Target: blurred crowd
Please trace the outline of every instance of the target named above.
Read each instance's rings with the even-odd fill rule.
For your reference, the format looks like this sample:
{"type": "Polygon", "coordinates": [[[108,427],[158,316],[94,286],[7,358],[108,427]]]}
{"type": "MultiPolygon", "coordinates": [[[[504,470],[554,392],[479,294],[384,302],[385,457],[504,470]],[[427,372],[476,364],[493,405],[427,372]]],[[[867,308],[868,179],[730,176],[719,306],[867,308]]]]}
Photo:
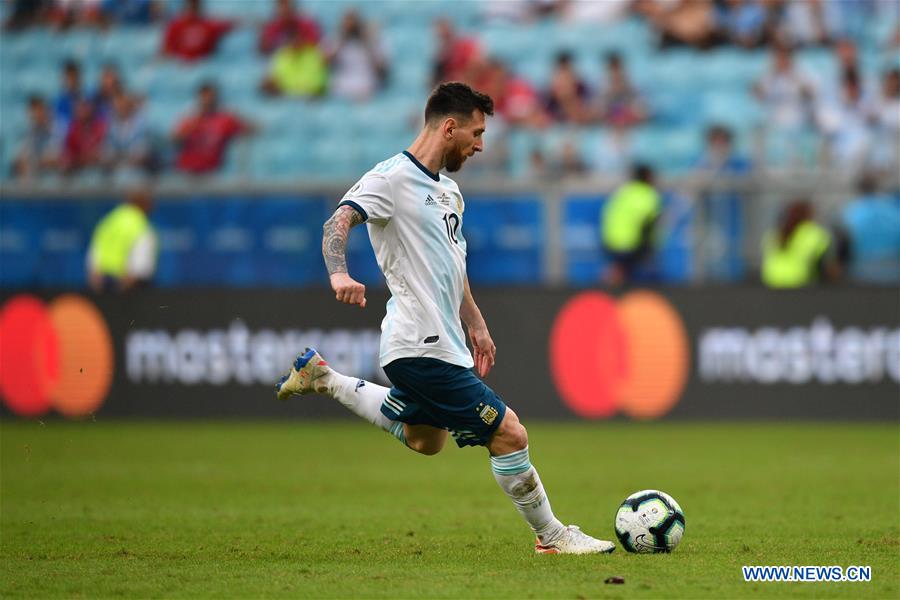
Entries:
{"type": "MultiPolygon", "coordinates": [[[[108,173],[121,168],[150,174],[167,167],[192,175],[214,172],[221,166],[227,146],[238,136],[251,134],[256,130],[250,119],[220,105],[216,81],[205,81],[197,88],[195,109],[182,118],[174,130],[163,135],[148,128],[142,113],[143,104],[154,100],[128,90],[115,64],[106,64],[94,89],[83,85],[80,64],[70,59],[61,66],[60,89],[55,99],[35,95],[28,98],[29,130],[17,152],[11,169],[16,177],[31,177],[52,171],[68,174],[91,167],[108,173]]],[[[272,17],[259,27],[258,52],[271,57],[269,73],[257,84],[263,96],[292,96],[314,98],[326,95],[358,101],[369,99],[388,78],[387,56],[375,30],[352,9],[345,14],[333,38],[325,38],[317,21],[296,8],[292,0],[274,0],[272,17]]],[[[184,0],[182,11],[167,17],[167,4],[153,0],[39,0],[14,2],[15,7],[5,27],[12,29],[47,25],[60,28],[163,24],[164,30],[158,59],[196,63],[212,55],[223,37],[233,29],[235,23],[206,15],[202,0],[184,0]]]]}
{"type": "MultiPolygon", "coordinates": [[[[762,241],[762,280],[774,287],[794,287],[850,273],[863,280],[900,280],[900,215],[895,201],[880,194],[878,182],[884,174],[895,174],[900,160],[900,61],[874,64],[862,60],[860,23],[889,22],[894,29],[880,44],[879,52],[900,52],[899,5],[890,0],[477,0],[481,24],[596,26],[601,37],[605,26],[636,19],[652,28],[654,52],[731,50],[767,54],[767,67],[742,93],[763,107],[763,133],[776,133],[787,166],[810,130],[817,136],[817,168],[838,170],[858,180],[858,193],[828,228],[816,224],[815,203],[800,197],[789,203],[762,241]],[[828,54],[836,69],[810,73],[797,59],[797,53],[812,49],[828,54]]],[[[521,71],[492,52],[475,25],[464,29],[445,15],[431,20],[433,52],[426,57],[408,57],[379,32],[384,24],[351,7],[328,29],[298,0],[271,0],[269,18],[256,23],[256,53],[269,64],[263,77],[245,84],[257,93],[262,111],[272,97],[311,103],[338,101],[362,106],[383,94],[400,60],[430,61],[430,85],[458,79],[493,96],[496,112],[490,128],[496,143],[469,168],[502,175],[507,166],[503,140],[514,131],[541,136],[562,130],[568,133],[559,144],[536,145],[529,150],[528,173],[535,178],[581,177],[597,172],[632,177],[610,197],[600,240],[611,266],[604,277],[614,285],[638,277],[653,253],[662,206],[653,165],[634,164],[631,148],[634,131],[665,121],[648,99],[666,92],[664,81],[638,84],[626,48],[606,50],[588,61],[578,44],[546,51],[553,61],[548,78],[521,71]],[[604,160],[598,160],[576,137],[583,130],[604,131],[604,160]],[[585,64],[600,65],[588,73],[585,64]]],[[[27,100],[29,127],[7,168],[14,177],[27,181],[51,172],[65,176],[83,171],[144,176],[168,172],[202,175],[218,172],[233,141],[261,131],[254,114],[241,114],[221,99],[217,80],[203,80],[196,88],[193,108],[180,115],[171,131],[155,131],[148,123],[147,108],[155,102],[153,93],[133,90],[115,62],[104,64],[96,81],[84,82],[83,65],[71,58],[60,65],[58,92],[52,96],[31,95],[27,100]]],[[[6,30],[154,27],[161,31],[156,60],[192,68],[215,55],[223,40],[249,22],[209,14],[202,0],[11,0],[6,11],[6,30]]],[[[722,122],[700,124],[704,141],[691,164],[692,173],[708,176],[740,176],[757,170],[757,155],[735,140],[740,133],[722,122]]],[[[720,192],[700,199],[736,246],[741,244],[740,194],[720,192]]],[[[743,274],[726,261],[717,263],[727,271],[713,276],[737,280],[743,274]]]]}
{"type": "MultiPolygon", "coordinates": [[[[641,18],[655,29],[659,52],[673,47],[767,49],[771,55],[768,71],[748,90],[766,110],[766,123],[790,147],[792,131],[815,130],[822,142],[821,163],[855,172],[892,169],[898,158],[896,146],[900,136],[900,65],[876,74],[862,69],[851,25],[865,19],[891,18],[897,6],[883,0],[618,0],[595,2],[565,0],[480,0],[483,22],[596,23],[602,36],[602,26],[627,18],[641,18]],[[835,81],[806,72],[793,61],[794,50],[814,46],[829,50],[840,67],[835,81]]],[[[107,173],[121,169],[150,173],[170,169],[192,174],[214,173],[222,164],[224,152],[235,138],[255,132],[252,115],[239,115],[220,102],[215,80],[198,86],[195,108],[169,133],[149,130],[143,108],[155,98],[130,91],[115,64],[105,65],[99,80],[88,87],[82,80],[80,65],[72,59],[61,66],[60,89],[56,98],[29,97],[30,127],[10,166],[15,177],[32,177],[47,170],[68,174],[91,167],[107,173]]],[[[475,31],[461,32],[449,18],[437,18],[433,24],[435,44],[431,84],[460,79],[493,96],[497,112],[497,130],[542,130],[560,124],[601,127],[608,131],[610,160],[600,162],[569,140],[550,151],[534,148],[529,165],[534,175],[579,176],[605,166],[622,172],[628,164],[630,131],[657,118],[630,72],[626,57],[615,51],[604,52],[601,72],[586,75],[578,70],[579,47],[557,51],[548,83],[542,87],[489,52],[475,31]]],[[[256,85],[261,97],[338,98],[362,103],[378,94],[390,77],[392,61],[401,59],[401,47],[390,53],[377,24],[350,8],[334,31],[328,33],[297,1],[273,0],[269,20],[258,25],[258,52],[270,58],[268,73],[256,85]]],[[[211,56],[237,23],[208,15],[201,0],[185,0],[180,6],[155,0],[12,0],[6,29],[35,27],[82,28],[153,25],[164,28],[158,59],[196,64],[211,56]]],[[[697,168],[738,173],[753,168],[750,157],[738,154],[732,130],[715,122],[708,127],[706,153],[696,158],[697,168]]],[[[900,48],[900,29],[886,43],[900,48]]],[[[502,159],[485,163],[495,169],[502,159]]]]}

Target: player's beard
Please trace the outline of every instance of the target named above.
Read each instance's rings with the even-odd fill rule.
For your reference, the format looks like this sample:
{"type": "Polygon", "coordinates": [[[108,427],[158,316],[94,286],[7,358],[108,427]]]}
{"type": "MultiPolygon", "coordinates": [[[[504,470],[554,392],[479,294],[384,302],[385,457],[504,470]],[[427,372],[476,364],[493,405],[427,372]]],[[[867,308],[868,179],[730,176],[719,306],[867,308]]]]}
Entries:
{"type": "Polygon", "coordinates": [[[445,160],[445,167],[448,172],[455,172],[461,169],[465,158],[462,152],[457,148],[452,148],[447,154],[445,160]]]}

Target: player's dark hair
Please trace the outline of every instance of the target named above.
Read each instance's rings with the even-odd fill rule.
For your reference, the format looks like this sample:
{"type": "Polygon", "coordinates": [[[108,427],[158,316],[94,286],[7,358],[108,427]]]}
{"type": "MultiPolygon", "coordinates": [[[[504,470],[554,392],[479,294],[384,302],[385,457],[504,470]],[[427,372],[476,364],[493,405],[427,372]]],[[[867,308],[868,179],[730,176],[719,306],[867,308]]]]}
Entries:
{"type": "Polygon", "coordinates": [[[562,50],[556,54],[555,60],[556,66],[567,66],[571,64],[574,58],[572,52],[568,50],[562,50]]]}
{"type": "Polygon", "coordinates": [[[218,96],[218,87],[214,81],[210,80],[203,80],[199,85],[197,89],[197,93],[210,92],[218,96]]]}
{"type": "Polygon", "coordinates": [[[714,139],[712,138],[720,137],[725,140],[729,144],[733,142],[733,133],[729,128],[721,124],[712,124],[707,130],[706,136],[708,141],[714,139]]]}
{"type": "Polygon", "coordinates": [[[478,109],[488,116],[493,115],[494,105],[490,96],[472,89],[469,85],[459,82],[447,82],[438,85],[432,92],[427,102],[425,110],[425,123],[432,123],[437,120],[452,116],[465,121],[470,118],[474,110],[478,109]]]}
{"type": "Polygon", "coordinates": [[[638,163],[632,166],[632,179],[634,180],[643,182],[648,184],[652,184],[654,177],[654,173],[652,168],[650,165],[643,163],[638,163]]]}

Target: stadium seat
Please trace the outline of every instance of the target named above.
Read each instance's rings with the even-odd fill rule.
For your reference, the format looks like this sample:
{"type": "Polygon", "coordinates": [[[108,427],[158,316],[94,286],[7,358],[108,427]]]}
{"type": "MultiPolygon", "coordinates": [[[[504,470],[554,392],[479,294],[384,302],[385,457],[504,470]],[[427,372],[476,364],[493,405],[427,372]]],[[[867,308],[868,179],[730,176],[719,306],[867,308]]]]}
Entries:
{"type": "Polygon", "coordinates": [[[273,11],[274,3],[258,1],[212,0],[206,0],[204,7],[205,11],[208,15],[223,19],[237,21],[242,23],[251,24],[258,23],[264,21],[270,17],[273,11]]]}
{"type": "Polygon", "coordinates": [[[672,173],[684,171],[697,161],[702,151],[702,132],[693,127],[683,128],[664,128],[652,126],[645,126],[634,131],[631,137],[631,158],[636,161],[647,162],[658,171],[672,173]]]}
{"type": "Polygon", "coordinates": [[[734,90],[726,92],[712,92],[705,94],[702,98],[698,98],[696,106],[701,107],[702,113],[707,124],[721,124],[738,131],[746,130],[762,123],[765,116],[764,109],[755,98],[743,91],[734,90]]]}
{"type": "Polygon", "coordinates": [[[232,62],[239,62],[246,58],[258,55],[258,39],[259,31],[257,27],[246,25],[242,25],[229,32],[221,41],[216,51],[215,58],[232,62]]]}
{"type": "Polygon", "coordinates": [[[154,27],[116,27],[98,36],[98,50],[103,61],[111,61],[119,64],[120,68],[134,68],[152,61],[159,53],[161,47],[162,29],[154,27]]]}

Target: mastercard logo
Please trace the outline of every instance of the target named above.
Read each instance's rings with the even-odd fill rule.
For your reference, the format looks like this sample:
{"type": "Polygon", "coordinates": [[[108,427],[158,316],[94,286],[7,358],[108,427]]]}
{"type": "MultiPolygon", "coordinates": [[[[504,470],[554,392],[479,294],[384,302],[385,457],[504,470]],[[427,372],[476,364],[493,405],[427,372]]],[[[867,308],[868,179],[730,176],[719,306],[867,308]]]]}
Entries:
{"type": "Polygon", "coordinates": [[[0,311],[0,394],[4,403],[12,412],[24,416],[40,416],[52,408],[67,416],[76,417],[94,413],[105,400],[111,384],[114,363],[111,337],[105,321],[94,305],[80,296],[67,294],[47,304],[30,295],[13,296],[0,311]]]}
{"type": "Polygon", "coordinates": [[[634,291],[617,300],[601,292],[585,292],[574,297],[561,309],[554,323],[550,338],[550,364],[556,387],[566,405],[578,415],[591,418],[607,418],[621,411],[630,416],[641,419],[655,418],[665,414],[676,404],[686,384],[690,361],[688,338],[680,317],[668,301],[658,294],[647,291],[634,291]]]}

